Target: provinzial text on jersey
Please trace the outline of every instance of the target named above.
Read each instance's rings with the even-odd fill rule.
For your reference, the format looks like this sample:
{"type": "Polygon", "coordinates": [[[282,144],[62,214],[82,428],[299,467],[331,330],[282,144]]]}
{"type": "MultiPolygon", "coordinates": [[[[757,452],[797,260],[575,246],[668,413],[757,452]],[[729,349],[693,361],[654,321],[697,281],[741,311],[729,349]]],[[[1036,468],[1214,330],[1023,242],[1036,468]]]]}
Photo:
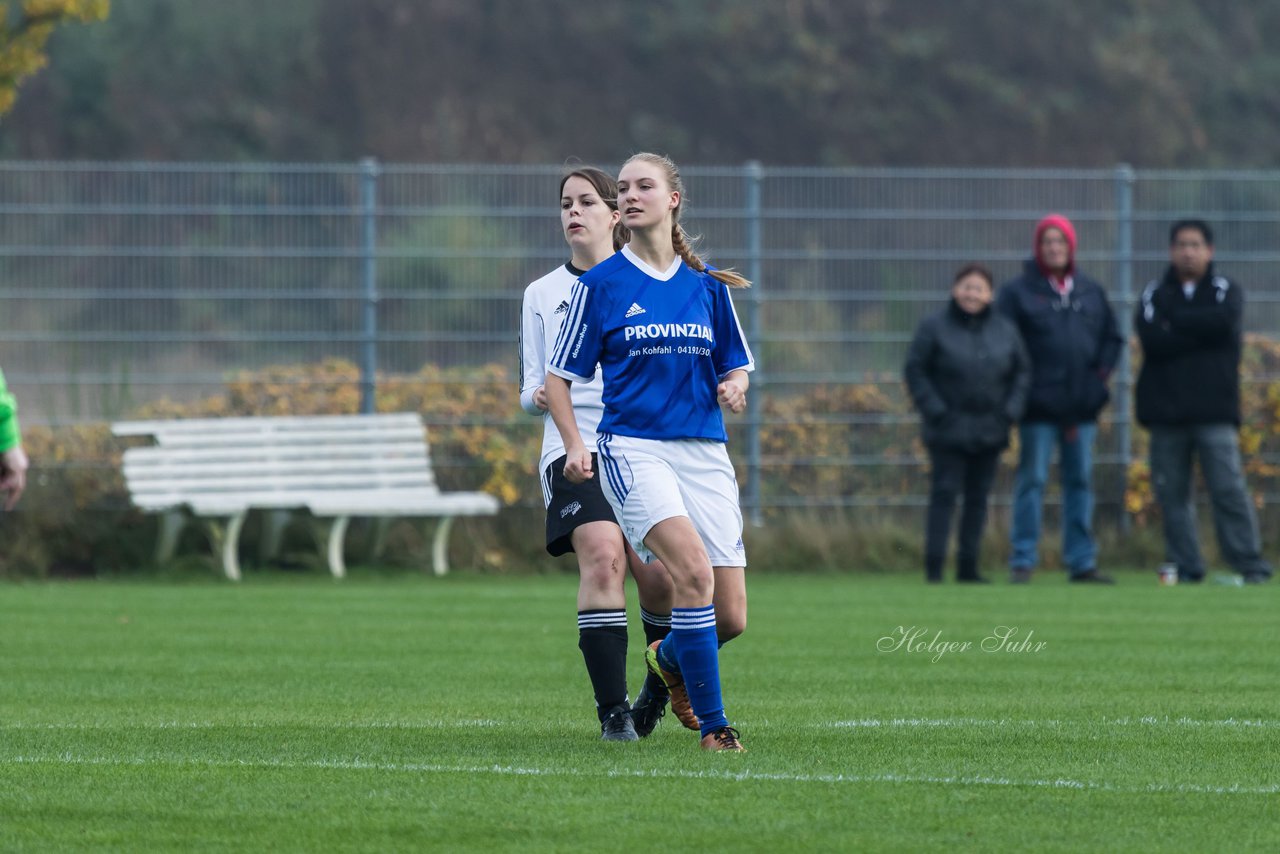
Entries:
{"type": "Polygon", "coordinates": [[[699,338],[709,341],[714,341],[712,330],[709,326],[691,323],[653,323],[641,325],[625,326],[625,340],[650,338],[688,337],[699,338]]]}

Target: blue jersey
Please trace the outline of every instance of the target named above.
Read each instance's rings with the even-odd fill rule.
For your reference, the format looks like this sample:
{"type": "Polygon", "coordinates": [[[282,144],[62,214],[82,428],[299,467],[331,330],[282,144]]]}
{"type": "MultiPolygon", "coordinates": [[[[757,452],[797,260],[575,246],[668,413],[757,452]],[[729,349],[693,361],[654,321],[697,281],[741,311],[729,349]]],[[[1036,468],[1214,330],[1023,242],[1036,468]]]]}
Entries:
{"type": "Polygon", "coordinates": [[[734,369],[754,370],[753,359],[740,328],[726,285],[708,275],[691,270],[679,257],[666,271],[655,271],[626,247],[583,275],[575,285],[568,312],[555,345],[548,371],[571,381],[590,381],[598,363],[604,377],[604,412],[597,431],[648,439],[708,439],[724,442],[728,440],[716,392],[719,381],[734,369]]]}

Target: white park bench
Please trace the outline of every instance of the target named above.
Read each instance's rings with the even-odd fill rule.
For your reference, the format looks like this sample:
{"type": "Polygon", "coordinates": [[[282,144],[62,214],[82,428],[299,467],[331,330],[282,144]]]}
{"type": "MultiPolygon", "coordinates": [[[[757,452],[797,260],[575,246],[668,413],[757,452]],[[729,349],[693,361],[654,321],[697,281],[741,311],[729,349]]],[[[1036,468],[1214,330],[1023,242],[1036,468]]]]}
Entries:
{"type": "Polygon", "coordinates": [[[239,581],[238,540],[247,514],[254,510],[269,511],[264,526],[265,554],[273,553],[290,511],[310,510],[314,532],[335,578],[346,576],[343,547],[351,517],[439,517],[432,549],[434,573],[446,574],[448,539],[454,517],[495,514],[500,506],[496,498],[481,492],[440,492],[435,483],[424,426],[416,413],[342,416],[241,417],[118,422],[111,427],[116,436],[155,436],[156,445],[129,448],[124,454],[123,473],[134,504],[147,512],[163,514],[156,555],[161,563],[173,556],[182,528],[192,517],[204,523],[227,578],[239,581]]]}

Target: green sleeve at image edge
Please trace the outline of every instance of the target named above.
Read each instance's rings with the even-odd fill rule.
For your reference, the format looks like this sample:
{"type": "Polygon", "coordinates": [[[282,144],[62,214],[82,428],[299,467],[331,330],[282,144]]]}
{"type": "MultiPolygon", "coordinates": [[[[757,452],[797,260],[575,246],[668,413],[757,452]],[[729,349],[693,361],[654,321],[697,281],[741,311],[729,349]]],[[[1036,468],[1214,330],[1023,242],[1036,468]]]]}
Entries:
{"type": "Polygon", "coordinates": [[[9,392],[2,372],[0,372],[0,452],[6,451],[20,444],[19,424],[16,416],[17,410],[17,404],[15,398],[9,392]]]}

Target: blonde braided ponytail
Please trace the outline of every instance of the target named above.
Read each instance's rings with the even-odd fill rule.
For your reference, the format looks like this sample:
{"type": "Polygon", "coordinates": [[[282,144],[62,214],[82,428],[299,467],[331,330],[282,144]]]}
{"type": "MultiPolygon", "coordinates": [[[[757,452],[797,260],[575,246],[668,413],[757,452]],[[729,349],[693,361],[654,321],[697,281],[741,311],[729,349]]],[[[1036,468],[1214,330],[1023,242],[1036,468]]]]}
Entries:
{"type": "MultiPolygon", "coordinates": [[[[630,157],[627,162],[642,161],[652,164],[662,169],[666,176],[669,187],[680,194],[680,201],[673,211],[672,230],[672,243],[674,251],[692,269],[698,272],[706,271],[706,264],[694,251],[692,245],[699,238],[690,236],[680,224],[680,220],[685,193],[684,184],[675,163],[666,156],[648,152],[641,152],[630,157]]],[[[731,269],[714,269],[707,274],[731,288],[747,288],[752,284],[749,280],[731,269]]]]}

